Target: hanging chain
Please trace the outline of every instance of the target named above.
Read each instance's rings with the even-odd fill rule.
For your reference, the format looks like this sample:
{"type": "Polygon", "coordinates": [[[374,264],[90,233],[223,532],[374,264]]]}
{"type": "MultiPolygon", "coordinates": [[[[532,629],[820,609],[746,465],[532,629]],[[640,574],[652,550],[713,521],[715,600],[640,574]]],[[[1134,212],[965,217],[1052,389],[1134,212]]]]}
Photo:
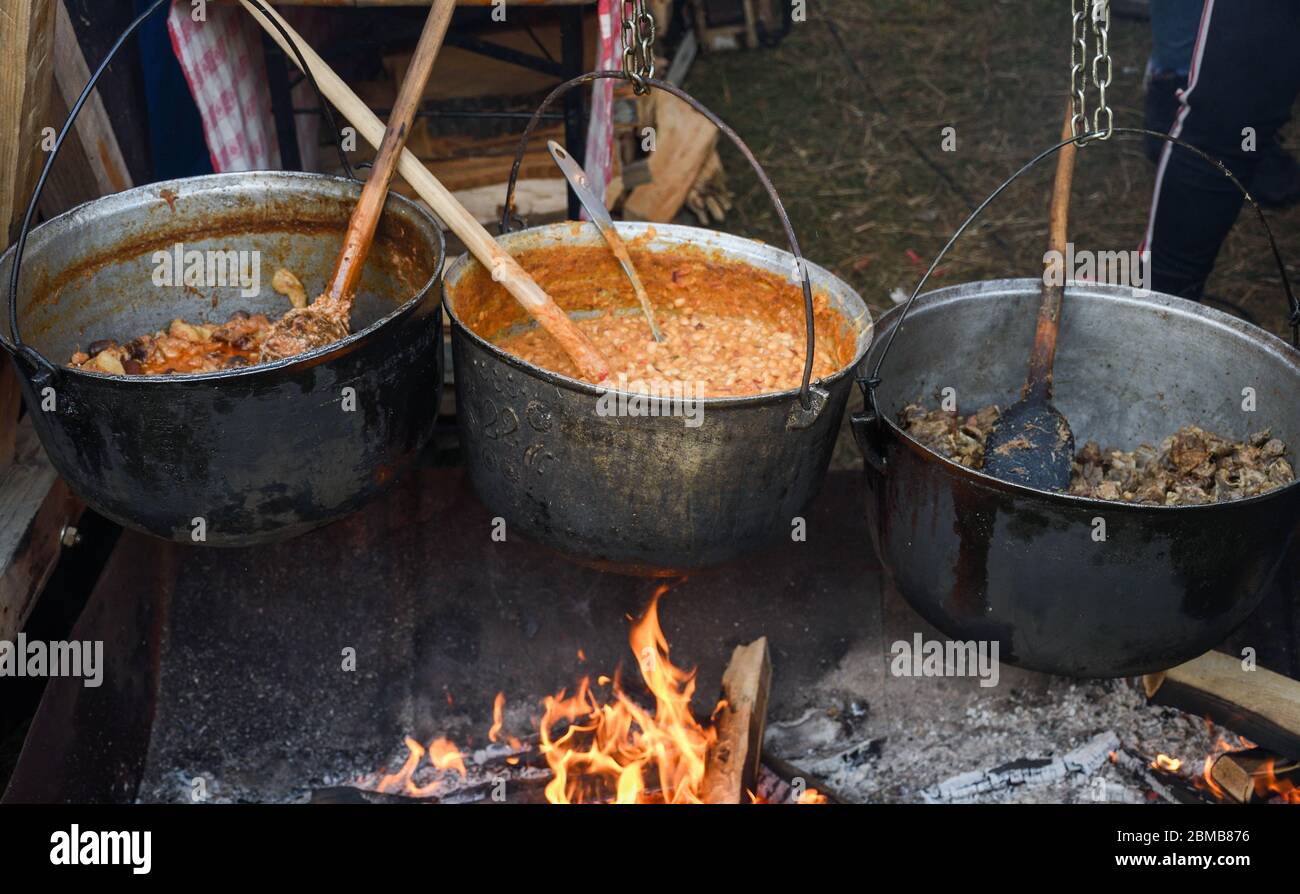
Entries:
{"type": "Polygon", "coordinates": [[[1087,60],[1088,10],[1091,0],[1073,0],[1073,12],[1071,54],[1071,98],[1073,113],[1071,125],[1072,135],[1076,137],[1087,131],[1088,123],[1086,106],[1087,76],[1086,58],[1087,60]]]}
{"type": "Polygon", "coordinates": [[[1106,91],[1112,81],[1112,62],[1109,51],[1108,34],[1110,23],[1110,0],[1093,0],[1092,27],[1096,52],[1092,62],[1092,78],[1097,88],[1098,104],[1093,116],[1093,130],[1102,134],[1098,139],[1105,140],[1110,138],[1114,131],[1113,113],[1107,103],[1106,91]]]}
{"type": "Polygon", "coordinates": [[[647,8],[647,0],[618,0],[621,19],[621,33],[623,48],[623,70],[632,80],[635,93],[643,95],[651,90],[644,80],[655,76],[655,59],[654,54],[655,26],[654,18],[647,8]]]}
{"type": "Polygon", "coordinates": [[[1076,138],[1090,129],[1099,134],[1095,139],[1106,140],[1114,131],[1113,112],[1107,102],[1107,90],[1112,80],[1112,62],[1109,49],[1110,0],[1072,0],[1071,79],[1072,133],[1076,138]],[[1096,87],[1097,105],[1089,121],[1087,105],[1087,96],[1089,84],[1088,61],[1089,30],[1095,50],[1091,62],[1091,82],[1096,87]]]}

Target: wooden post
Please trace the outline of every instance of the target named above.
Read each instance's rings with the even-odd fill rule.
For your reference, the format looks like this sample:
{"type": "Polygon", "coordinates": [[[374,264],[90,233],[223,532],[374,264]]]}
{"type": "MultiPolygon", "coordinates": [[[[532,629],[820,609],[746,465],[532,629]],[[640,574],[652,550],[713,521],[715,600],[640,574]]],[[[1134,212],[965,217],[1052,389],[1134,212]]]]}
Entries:
{"type": "MultiPolygon", "coordinates": [[[[50,99],[53,76],[53,40],[55,0],[6,0],[4,13],[0,15],[0,222],[6,229],[6,247],[16,235],[23,211],[43,158],[39,143],[50,99]]],[[[0,470],[7,468],[14,459],[20,397],[15,373],[9,360],[0,360],[0,470]]],[[[7,299],[7,287],[0,291],[7,299]]]]}
{"type": "MultiPolygon", "coordinates": [[[[64,527],[79,516],[81,505],[57,476],[39,444],[29,420],[18,423],[21,400],[15,371],[9,359],[0,357],[0,640],[12,639],[22,627],[59,556],[64,527]]],[[[6,244],[15,237],[45,154],[41,148],[42,128],[58,124],[49,118],[53,98],[56,12],[63,12],[60,0],[5,0],[5,9],[0,14],[0,221],[7,230],[6,244]]],[[[7,332],[7,280],[0,287],[3,326],[7,332]]]]}
{"type": "Polygon", "coordinates": [[[722,680],[723,696],[726,703],[717,720],[718,738],[709,755],[700,797],[706,804],[737,804],[746,802],[748,792],[755,791],[761,754],[771,676],[771,670],[767,639],[763,637],[748,645],[736,647],[722,680]]]}

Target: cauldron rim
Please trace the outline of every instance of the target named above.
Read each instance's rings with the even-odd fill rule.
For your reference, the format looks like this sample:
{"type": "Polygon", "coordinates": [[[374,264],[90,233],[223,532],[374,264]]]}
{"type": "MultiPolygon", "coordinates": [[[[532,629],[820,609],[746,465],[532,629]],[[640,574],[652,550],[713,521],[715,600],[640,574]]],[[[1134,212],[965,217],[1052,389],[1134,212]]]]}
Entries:
{"type": "MultiPolygon", "coordinates": [[[[882,413],[880,417],[901,443],[923,460],[936,460],[952,474],[1004,492],[1051,500],[1063,504],[1111,511],[1118,509],[1135,512],[1215,511],[1228,507],[1260,506],[1282,499],[1300,486],[1300,474],[1290,483],[1261,494],[1236,500],[1184,505],[1167,505],[1107,500],[1039,489],[1003,480],[963,465],[925,446],[908,434],[891,415],[882,413]]],[[[1155,297],[1179,310],[1201,316],[1230,327],[1247,336],[1262,341],[1300,368],[1300,351],[1266,330],[1201,303],[1164,293],[1145,290],[1145,299],[1155,297]]],[[[1137,299],[1142,291],[1131,287],[1070,280],[1066,288],[1110,294],[1110,297],[1137,299]]],[[[951,295],[971,296],[970,283],[959,283],[926,292],[917,297],[917,307],[951,295]]],[[[904,306],[899,305],[882,314],[876,322],[878,331],[872,347],[883,344],[896,325],[904,306]]],[[[980,281],[976,284],[991,290],[1031,286],[1035,289],[1041,287],[1041,280],[1033,277],[980,281]]],[[[865,359],[860,365],[865,375],[869,363],[865,359]]]]}
{"type": "MultiPolygon", "coordinates": [[[[596,385],[540,367],[501,349],[463,324],[456,312],[453,301],[446,299],[446,290],[456,288],[452,278],[462,276],[477,260],[465,251],[447,265],[444,278],[444,307],[455,330],[468,336],[476,345],[492,354],[494,358],[532,377],[553,385],[597,397],[610,393],[625,394],[657,403],[673,399],[596,385]]],[[[811,277],[828,281],[839,295],[854,298],[861,303],[862,317],[855,318],[837,308],[847,324],[857,330],[857,345],[853,359],[830,376],[812,379],[811,386],[836,383],[854,372],[875,341],[876,324],[866,303],[848,283],[825,268],[804,259],[811,277]]],[[[662,234],[685,235],[689,233],[706,233],[725,236],[728,241],[744,242],[762,249],[789,255],[788,251],[754,239],[689,225],[618,221],[616,227],[629,230],[632,238],[646,231],[662,234]]],[[[787,390],[736,397],[707,397],[696,399],[705,408],[719,409],[760,406],[786,402],[798,398],[800,389],[796,386],[787,390]]],[[[604,245],[595,226],[585,221],[563,221],[514,231],[497,239],[571,231],[575,226],[590,230],[591,245],[604,245]]]]}
{"type": "MultiPolygon", "coordinates": [[[[385,203],[403,206],[428,223],[436,235],[437,259],[430,276],[408,299],[364,328],[350,333],[346,337],[307,352],[252,366],[212,371],[130,376],[72,367],[54,358],[46,358],[58,367],[62,375],[159,387],[168,384],[222,382],[237,379],[249,380],[261,375],[301,365],[308,366],[331,360],[348,352],[357,344],[392,322],[410,313],[434,293],[446,267],[447,254],[445,233],[432,214],[417,203],[396,192],[390,192],[385,203]]],[[[155,194],[176,185],[205,188],[209,185],[246,180],[251,176],[292,181],[318,182],[324,181],[356,188],[358,197],[363,183],[340,176],[310,172],[272,170],[260,170],[217,173],[180,178],[145,184],[82,203],[32,228],[29,234],[29,251],[43,230],[83,211],[88,206],[117,200],[125,204],[137,196],[149,193],[155,194]]],[[[0,346],[14,356],[15,348],[9,336],[7,279],[0,304],[4,311],[4,319],[0,326],[0,346]]],[[[0,254],[0,268],[9,262],[17,247],[11,246],[0,254]]]]}

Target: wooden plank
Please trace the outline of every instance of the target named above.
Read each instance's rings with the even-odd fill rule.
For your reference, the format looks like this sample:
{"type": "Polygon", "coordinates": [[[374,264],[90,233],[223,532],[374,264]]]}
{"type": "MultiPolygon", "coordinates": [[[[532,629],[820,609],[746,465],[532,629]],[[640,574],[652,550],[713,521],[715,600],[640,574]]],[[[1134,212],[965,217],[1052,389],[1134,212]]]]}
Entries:
{"type": "MultiPolygon", "coordinates": [[[[45,126],[50,97],[53,65],[54,0],[8,0],[0,14],[0,223],[6,230],[6,246],[15,238],[44,156],[40,149],[41,128],[45,126]]],[[[6,469],[15,457],[18,414],[21,400],[15,371],[8,360],[0,360],[0,470],[6,469]]],[[[7,304],[0,303],[7,314],[7,304]]]]}
{"type": "Polygon", "coordinates": [[[655,150],[648,159],[652,182],[636,187],[629,195],[624,205],[624,217],[655,222],[670,222],[681,208],[693,183],[715,147],[718,135],[716,127],[681,100],[670,94],[659,93],[655,100],[656,123],[655,150]]]}
{"type": "Polygon", "coordinates": [[[1300,759],[1300,682],[1262,668],[1247,671],[1239,658],[1217,652],[1210,652],[1173,669],[1144,677],[1143,684],[1148,699],[1157,704],[1172,706],[1193,714],[1204,716],[1265,748],[1294,759],[1300,759]]]}
{"type": "Polygon", "coordinates": [[[17,452],[13,463],[0,476],[0,640],[12,640],[25,623],[61,552],[61,535],[66,525],[74,523],[83,508],[50,464],[27,418],[18,427],[17,452]]]}
{"type": "Polygon", "coordinates": [[[53,42],[55,7],[53,0],[6,0],[0,15],[0,221],[8,231],[7,245],[16,235],[16,230],[44,156],[40,149],[41,128],[51,122],[46,121],[53,68],[53,42]]]}
{"type": "MultiPolygon", "coordinates": [[[[81,139],[78,128],[74,128],[66,139],[60,152],[59,161],[53,166],[44,186],[38,207],[40,213],[46,220],[79,205],[100,197],[102,193],[81,139]]],[[[50,99],[49,121],[61,123],[67,118],[68,108],[62,96],[56,92],[50,99]]]]}
{"type": "MultiPolygon", "coordinates": [[[[133,182],[102,99],[97,89],[88,99],[77,119],[76,130],[83,147],[83,156],[87,161],[94,176],[100,195],[106,195],[130,188],[133,182]]],[[[56,83],[65,106],[70,109],[90,78],[90,71],[80,47],[75,30],[64,3],[58,2],[56,13],[54,43],[56,83]]]]}
{"type": "Polygon", "coordinates": [[[771,676],[770,660],[766,636],[747,645],[736,647],[722,678],[723,698],[727,704],[719,712],[716,723],[718,738],[709,755],[701,792],[702,801],[713,804],[737,804],[748,802],[748,793],[756,791],[771,676]]]}

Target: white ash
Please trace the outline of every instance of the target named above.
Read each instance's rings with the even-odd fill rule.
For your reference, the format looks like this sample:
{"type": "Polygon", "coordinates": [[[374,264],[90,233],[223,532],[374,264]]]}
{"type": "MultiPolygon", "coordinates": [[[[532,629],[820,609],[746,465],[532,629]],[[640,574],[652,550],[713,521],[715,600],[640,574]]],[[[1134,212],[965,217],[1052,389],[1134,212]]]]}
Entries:
{"type": "MultiPolygon", "coordinates": [[[[1100,736],[1112,732],[1122,747],[1151,761],[1160,753],[1182,761],[1180,772],[1189,780],[1201,773],[1205,755],[1218,752],[1221,739],[1240,747],[1235,735],[1172,708],[1149,705],[1131,680],[1074,681],[1004,667],[1003,684],[992,690],[954,680],[902,681],[874,672],[876,693],[866,718],[855,718],[845,707],[844,692],[862,688],[863,666],[873,664],[872,655],[851,655],[808,694],[821,705],[787,718],[771,719],[765,747],[817,778],[848,800],[867,802],[914,802],[923,800],[925,790],[962,773],[984,772],[1020,760],[1054,760],[1100,736]]],[[[1151,790],[1140,777],[1106,760],[1093,773],[1072,773],[1034,785],[972,793],[973,800],[992,803],[1152,802],[1151,790]]]]}

